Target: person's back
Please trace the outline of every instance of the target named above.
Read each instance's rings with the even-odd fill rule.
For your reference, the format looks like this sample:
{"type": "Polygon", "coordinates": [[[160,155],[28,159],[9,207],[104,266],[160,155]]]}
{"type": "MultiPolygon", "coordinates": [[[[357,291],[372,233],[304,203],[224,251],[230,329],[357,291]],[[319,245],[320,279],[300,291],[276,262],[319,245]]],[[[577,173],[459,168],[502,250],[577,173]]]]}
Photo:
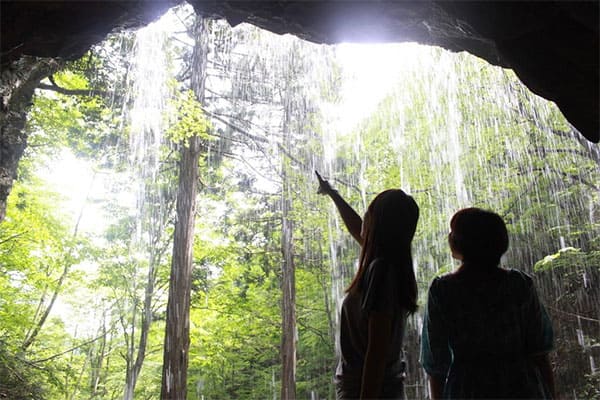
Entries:
{"type": "Polygon", "coordinates": [[[336,369],[335,380],[338,387],[338,394],[340,398],[359,398],[364,363],[369,343],[369,329],[368,322],[369,314],[374,311],[387,313],[391,318],[391,340],[387,350],[382,392],[378,398],[396,398],[395,394],[403,391],[403,383],[405,370],[402,348],[407,316],[410,313],[391,299],[397,295],[397,270],[382,259],[376,259],[369,266],[364,276],[366,292],[355,293],[348,293],[344,299],[340,317],[340,335],[339,340],[341,356],[336,369]]]}
{"type": "Polygon", "coordinates": [[[468,272],[462,271],[436,279],[431,285],[430,296],[437,305],[428,312],[437,313],[447,327],[447,345],[453,357],[447,361],[449,370],[447,374],[444,392],[448,398],[549,398],[548,389],[540,385],[537,369],[532,367],[529,355],[548,351],[552,344],[551,330],[544,328],[549,323],[539,304],[531,278],[518,270],[504,270],[498,268],[485,275],[470,276],[468,272]]]}
{"type": "Polygon", "coordinates": [[[423,324],[421,362],[429,376],[432,399],[445,398],[493,398],[500,399],[551,398],[554,392],[552,371],[547,356],[553,345],[552,329],[548,316],[540,303],[531,278],[520,271],[499,269],[500,258],[508,248],[508,235],[505,224],[497,214],[476,208],[459,210],[452,218],[449,242],[453,257],[463,262],[457,271],[434,280],[431,285],[423,324]]]}

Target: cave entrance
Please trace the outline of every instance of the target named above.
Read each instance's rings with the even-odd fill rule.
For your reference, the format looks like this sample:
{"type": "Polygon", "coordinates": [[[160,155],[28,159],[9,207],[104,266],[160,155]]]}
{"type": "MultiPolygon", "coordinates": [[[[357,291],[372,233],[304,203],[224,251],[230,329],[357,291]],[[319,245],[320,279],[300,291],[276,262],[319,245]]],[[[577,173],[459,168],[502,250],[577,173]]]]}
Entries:
{"type": "MultiPolygon", "coordinates": [[[[529,92],[511,71],[495,67],[473,56],[414,44],[316,45],[288,35],[280,36],[243,24],[233,28],[222,20],[202,20],[188,7],[178,7],[144,29],[112,35],[79,60],[67,64],[37,88],[27,127],[29,144],[1,231],[0,244],[26,253],[30,267],[23,266],[3,252],[1,265],[8,273],[0,279],[12,304],[26,298],[52,311],[55,318],[44,322],[32,306],[22,311],[31,327],[22,338],[28,359],[65,363],[57,375],[66,382],[63,386],[42,385],[43,372],[31,372],[31,380],[13,390],[60,390],[97,397],[125,390],[124,398],[160,396],[165,326],[186,321],[176,312],[190,312],[187,396],[199,398],[252,398],[279,397],[333,398],[338,313],[344,290],[354,273],[358,251],[331,205],[318,194],[314,170],[320,171],[361,214],[377,192],[397,186],[412,194],[422,210],[413,250],[421,305],[432,278],[456,268],[446,244],[449,218],[459,208],[475,206],[496,210],[508,223],[512,245],[502,264],[533,274],[557,332],[553,358],[560,392],[589,398],[598,382],[599,293],[600,229],[598,204],[600,160],[598,149],[571,127],[555,105],[529,92]],[[172,251],[182,217],[177,199],[187,195],[195,205],[187,216],[193,221],[183,254],[172,251]],[[176,266],[186,294],[168,293],[176,266]],[[72,203],[50,202],[45,185],[67,197],[72,203]],[[47,282],[44,291],[34,285],[43,264],[47,282]],[[198,175],[183,179],[185,162],[197,167],[198,175]],[[39,335],[47,338],[51,350],[35,348],[39,335]],[[48,303],[48,288],[53,288],[58,302],[48,303]],[[188,255],[191,268],[173,260],[188,255]],[[23,225],[32,226],[30,233],[17,234],[23,225]],[[179,309],[188,295],[190,310],[179,309]],[[58,219],[61,208],[68,216],[58,219]]],[[[417,359],[421,313],[411,319],[405,336],[409,398],[426,398],[427,386],[417,359]]],[[[9,325],[17,340],[18,322],[14,314],[9,325]]],[[[163,381],[174,378],[163,371],[163,381]]]]}

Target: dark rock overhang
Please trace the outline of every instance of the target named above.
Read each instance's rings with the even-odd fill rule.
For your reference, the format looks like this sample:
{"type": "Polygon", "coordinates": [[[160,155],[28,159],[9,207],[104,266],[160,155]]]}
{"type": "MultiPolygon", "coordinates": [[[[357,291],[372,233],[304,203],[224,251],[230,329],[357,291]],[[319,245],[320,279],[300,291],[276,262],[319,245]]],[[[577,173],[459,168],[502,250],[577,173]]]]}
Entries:
{"type": "MultiPolygon", "coordinates": [[[[410,41],[440,46],[453,51],[467,51],[495,65],[511,68],[533,92],[556,103],[572,125],[591,141],[598,142],[600,138],[599,1],[587,2],[445,1],[213,1],[190,0],[196,11],[205,15],[226,18],[232,25],[248,22],[277,33],[291,33],[310,41],[321,43],[337,43],[342,41],[401,42],[410,41]]],[[[92,45],[102,40],[111,31],[141,26],[156,18],[179,1],[1,1],[2,67],[7,68],[23,55],[45,57],[78,58],[92,45]]]]}

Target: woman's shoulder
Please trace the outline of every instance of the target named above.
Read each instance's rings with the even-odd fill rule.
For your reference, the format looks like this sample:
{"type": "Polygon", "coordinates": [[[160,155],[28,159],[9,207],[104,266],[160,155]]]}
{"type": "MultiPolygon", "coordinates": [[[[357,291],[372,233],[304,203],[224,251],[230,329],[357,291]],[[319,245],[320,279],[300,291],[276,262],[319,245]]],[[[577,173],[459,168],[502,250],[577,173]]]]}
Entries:
{"type": "Polygon", "coordinates": [[[533,277],[527,273],[517,269],[505,269],[507,278],[506,281],[505,290],[511,293],[511,295],[516,299],[520,299],[520,301],[527,301],[536,291],[533,277]]]}
{"type": "Polygon", "coordinates": [[[446,290],[450,287],[455,286],[457,279],[455,272],[449,272],[438,276],[433,279],[428,290],[432,293],[437,293],[446,290]]]}
{"type": "Polygon", "coordinates": [[[455,294],[464,292],[465,291],[460,289],[460,282],[458,282],[454,273],[445,273],[434,278],[431,282],[428,291],[428,304],[441,304],[443,303],[447,305],[449,300],[456,298],[455,294]]]}
{"type": "Polygon", "coordinates": [[[531,288],[533,285],[533,277],[529,274],[517,269],[502,269],[512,284],[521,286],[525,288],[531,288]]]}
{"type": "MultiPolygon", "coordinates": [[[[509,269],[499,268],[491,274],[482,275],[488,279],[497,279],[499,275],[504,275],[510,280],[527,285],[533,285],[533,279],[531,275],[520,270],[516,269],[509,269]]],[[[451,284],[455,282],[459,282],[463,280],[467,280],[467,274],[461,274],[460,271],[454,271],[438,276],[433,279],[432,284],[440,285],[451,284]]],[[[481,278],[478,274],[474,276],[481,278]]]]}
{"type": "Polygon", "coordinates": [[[441,275],[436,276],[432,281],[431,286],[435,286],[437,287],[442,286],[451,285],[462,280],[461,275],[457,272],[459,271],[451,271],[453,272],[448,272],[441,275]]]}

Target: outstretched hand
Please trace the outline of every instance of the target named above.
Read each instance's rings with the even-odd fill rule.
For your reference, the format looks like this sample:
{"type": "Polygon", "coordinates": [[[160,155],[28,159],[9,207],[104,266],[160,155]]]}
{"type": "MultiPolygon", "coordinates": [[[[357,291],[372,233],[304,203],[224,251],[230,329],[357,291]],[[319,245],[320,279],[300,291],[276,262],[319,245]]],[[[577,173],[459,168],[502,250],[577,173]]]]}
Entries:
{"type": "Polygon", "coordinates": [[[361,236],[362,224],[362,219],[356,212],[340,195],[330,184],[327,180],[325,180],[315,169],[315,173],[319,182],[318,194],[328,195],[331,198],[339,211],[343,221],[349,232],[358,243],[362,245],[363,240],[361,236]]]}
{"type": "Polygon", "coordinates": [[[327,180],[323,179],[321,175],[315,169],[315,173],[318,179],[319,183],[319,187],[317,193],[321,194],[328,195],[334,191],[334,190],[331,186],[327,180]]]}

